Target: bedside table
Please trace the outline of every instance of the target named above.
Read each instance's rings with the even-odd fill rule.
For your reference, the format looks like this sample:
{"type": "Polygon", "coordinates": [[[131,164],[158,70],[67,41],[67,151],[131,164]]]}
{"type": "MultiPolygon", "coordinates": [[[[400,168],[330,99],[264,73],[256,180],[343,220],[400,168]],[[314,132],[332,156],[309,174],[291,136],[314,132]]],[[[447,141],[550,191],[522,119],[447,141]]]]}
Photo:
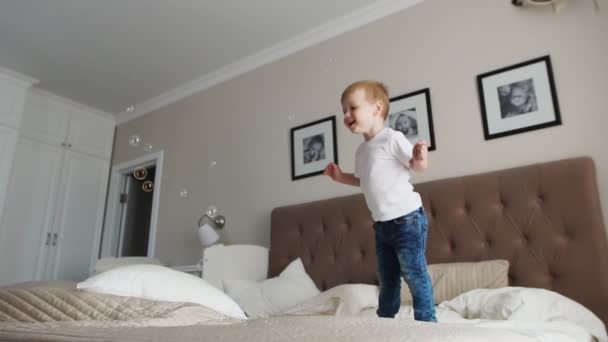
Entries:
{"type": "Polygon", "coordinates": [[[175,270],[191,274],[202,278],[202,269],[200,264],[196,264],[192,265],[174,266],[170,267],[175,270]]]}

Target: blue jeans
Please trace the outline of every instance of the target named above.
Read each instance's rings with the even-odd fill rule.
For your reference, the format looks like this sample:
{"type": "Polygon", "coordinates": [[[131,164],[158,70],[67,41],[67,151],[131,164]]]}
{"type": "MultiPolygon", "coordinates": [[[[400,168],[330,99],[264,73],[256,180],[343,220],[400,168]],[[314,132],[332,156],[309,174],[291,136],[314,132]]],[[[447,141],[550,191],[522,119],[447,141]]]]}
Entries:
{"type": "Polygon", "coordinates": [[[428,229],[428,221],[425,210],[421,207],[413,212],[393,220],[374,223],[379,279],[380,283],[379,306],[377,312],[378,316],[393,318],[400,308],[401,276],[406,281],[412,294],[415,320],[423,321],[436,322],[434,301],[432,284],[427,269],[425,254],[428,229]]]}

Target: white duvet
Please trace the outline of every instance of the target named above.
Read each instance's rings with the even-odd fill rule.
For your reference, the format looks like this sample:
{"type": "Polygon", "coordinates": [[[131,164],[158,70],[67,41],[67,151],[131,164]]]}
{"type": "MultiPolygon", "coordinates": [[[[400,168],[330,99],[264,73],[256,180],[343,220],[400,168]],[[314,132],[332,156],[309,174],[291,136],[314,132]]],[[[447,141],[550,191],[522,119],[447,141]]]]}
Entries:
{"type": "MultiPolygon", "coordinates": [[[[590,311],[578,303],[552,291],[541,289],[514,287],[506,287],[498,289],[479,289],[468,292],[437,306],[437,317],[440,324],[445,323],[449,325],[465,325],[469,327],[477,327],[484,330],[488,328],[505,330],[541,342],[608,341],[604,323],[590,311]]],[[[282,313],[282,315],[320,315],[376,317],[377,295],[377,287],[369,285],[341,285],[323,293],[282,313]]],[[[411,306],[403,305],[396,319],[413,320],[413,310],[411,306]]]]}
{"type": "MultiPolygon", "coordinates": [[[[456,324],[460,324],[482,328],[490,328],[506,330],[530,337],[537,341],[548,342],[572,342],[576,341],[583,342],[599,341],[594,339],[592,335],[581,326],[567,322],[552,322],[536,320],[527,321],[515,320],[468,319],[451,310],[444,307],[437,307],[437,318],[440,323],[456,324]]],[[[404,319],[413,320],[413,308],[408,305],[403,305],[396,319],[404,319]]],[[[371,308],[363,311],[360,316],[372,317],[376,316],[375,308],[371,308]]]]}
{"type": "MultiPolygon", "coordinates": [[[[471,291],[439,305],[438,309],[455,313],[463,318],[461,320],[454,316],[451,320],[488,327],[503,327],[510,330],[516,329],[524,332],[528,335],[536,337],[540,341],[590,341],[594,339],[603,342],[608,341],[604,324],[595,314],[577,302],[555,292],[544,289],[516,287],[507,287],[498,289],[480,289],[471,291]]],[[[446,322],[450,320],[446,316],[446,322]]]]}

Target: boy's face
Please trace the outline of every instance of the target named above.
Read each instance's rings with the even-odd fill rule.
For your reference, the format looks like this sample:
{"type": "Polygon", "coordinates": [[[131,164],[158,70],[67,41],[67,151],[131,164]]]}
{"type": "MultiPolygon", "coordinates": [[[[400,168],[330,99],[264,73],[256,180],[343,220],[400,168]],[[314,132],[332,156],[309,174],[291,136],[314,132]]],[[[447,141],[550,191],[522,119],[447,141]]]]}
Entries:
{"type": "Polygon", "coordinates": [[[382,120],[380,112],[381,106],[377,103],[370,102],[367,97],[364,89],[357,89],[348,96],[347,97],[342,104],[344,115],[344,125],[353,133],[361,134],[369,131],[373,126],[376,120],[382,120]]]}
{"type": "Polygon", "coordinates": [[[401,114],[396,121],[395,125],[395,129],[399,131],[405,132],[409,131],[411,127],[409,118],[405,115],[401,114]]]}
{"type": "Polygon", "coordinates": [[[311,149],[315,154],[319,153],[323,148],[323,145],[321,143],[317,142],[316,141],[313,145],[312,143],[311,149]]]}
{"type": "Polygon", "coordinates": [[[524,105],[527,99],[527,94],[525,90],[521,88],[515,87],[514,87],[511,92],[511,97],[510,101],[513,105],[518,106],[524,105]]]}

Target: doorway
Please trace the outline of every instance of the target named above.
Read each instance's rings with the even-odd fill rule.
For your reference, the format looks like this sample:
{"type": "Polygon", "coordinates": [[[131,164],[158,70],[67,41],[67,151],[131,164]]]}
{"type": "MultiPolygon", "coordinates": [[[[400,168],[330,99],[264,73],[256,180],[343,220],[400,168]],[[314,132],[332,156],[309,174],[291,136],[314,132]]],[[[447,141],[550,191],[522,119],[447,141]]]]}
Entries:
{"type": "Polygon", "coordinates": [[[163,152],[159,151],[131,161],[114,166],[111,173],[102,240],[99,257],[112,257],[141,256],[154,257],[155,252],[157,219],[162,177],[163,152]]]}
{"type": "Polygon", "coordinates": [[[145,168],[138,168],[132,173],[126,174],[125,186],[120,196],[120,202],[122,206],[121,215],[121,225],[119,228],[119,241],[116,253],[117,257],[140,256],[147,256],[147,252],[149,240],[150,224],[154,187],[156,164],[145,168]]]}

